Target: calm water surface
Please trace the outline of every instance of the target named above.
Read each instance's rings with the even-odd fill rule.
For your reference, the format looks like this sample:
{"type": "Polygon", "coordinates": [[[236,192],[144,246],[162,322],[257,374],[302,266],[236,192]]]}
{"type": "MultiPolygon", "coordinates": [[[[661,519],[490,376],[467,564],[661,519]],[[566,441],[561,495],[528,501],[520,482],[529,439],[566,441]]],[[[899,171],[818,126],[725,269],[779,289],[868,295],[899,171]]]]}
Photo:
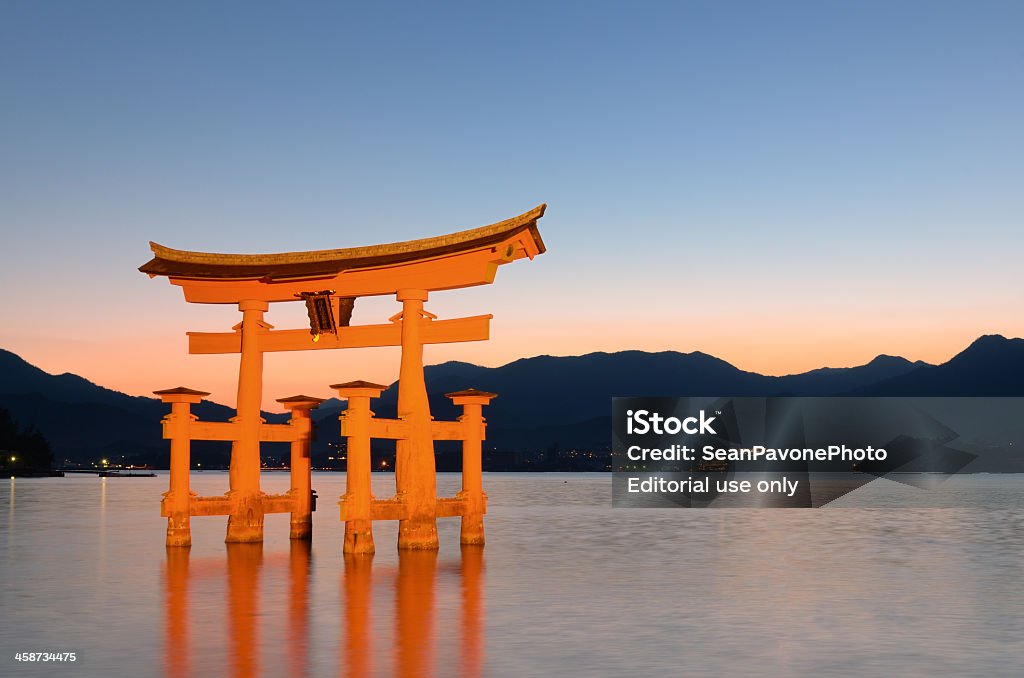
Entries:
{"type": "MultiPolygon", "coordinates": [[[[459,549],[457,519],[440,520],[441,551],[398,556],[395,523],[375,524],[376,557],[346,560],[341,555],[342,529],[335,504],[344,474],[315,474],[314,485],[320,496],[312,546],[288,542],[288,515],[267,516],[264,545],[224,545],[225,518],[194,518],[192,549],[167,551],[158,503],[168,478],[96,478],[16,479],[0,483],[0,629],[0,676],[60,675],[93,676],[343,676],[347,675],[472,676],[780,675],[789,676],[1024,676],[1024,476],[965,476],[953,480],[966,508],[878,508],[879,482],[838,501],[838,508],[811,510],[638,510],[610,508],[611,476],[580,474],[484,474],[490,501],[485,549],[459,549]],[[24,664],[13,660],[17,651],[76,651],[75,665],[24,664]]],[[[227,474],[193,473],[193,489],[202,495],[225,491],[227,474]]],[[[262,479],[267,492],[285,492],[288,474],[268,474],[262,479]]],[[[375,494],[392,495],[393,475],[374,474],[375,494]]],[[[439,492],[454,495],[460,477],[441,474],[439,492]]]]}

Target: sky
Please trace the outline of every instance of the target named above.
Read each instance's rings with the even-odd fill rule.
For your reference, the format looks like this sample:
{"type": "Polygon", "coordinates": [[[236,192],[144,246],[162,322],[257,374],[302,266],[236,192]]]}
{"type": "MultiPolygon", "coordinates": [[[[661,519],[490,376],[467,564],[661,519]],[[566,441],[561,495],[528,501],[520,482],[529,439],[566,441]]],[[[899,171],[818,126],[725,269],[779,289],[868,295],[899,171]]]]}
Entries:
{"type": "MultiPolygon", "coordinates": [[[[0,5],[0,346],[53,373],[69,371],[134,395],[179,385],[211,391],[215,400],[233,404],[238,356],[188,356],[184,331],[226,331],[240,319],[236,307],[186,304],[178,288],[139,273],[152,240],[173,248],[242,253],[337,248],[426,237],[493,223],[547,202],[540,228],[548,253],[503,267],[491,286],[432,294],[426,308],[444,318],[493,312],[491,341],[426,347],[427,363],[458,359],[494,367],[522,357],[639,349],[709,352],[744,369],[773,375],[861,364],[882,353],[941,363],[982,334],[1024,335],[1024,124],[1024,2],[636,2],[394,3],[128,2],[46,3],[11,0],[0,5]]],[[[398,348],[268,354],[265,400],[301,393],[327,397],[329,384],[358,378],[389,383],[398,377],[398,348]]],[[[357,301],[353,323],[383,323],[399,307],[393,297],[357,301]]],[[[305,326],[305,310],[298,304],[274,304],[266,319],[280,329],[305,326]]]]}

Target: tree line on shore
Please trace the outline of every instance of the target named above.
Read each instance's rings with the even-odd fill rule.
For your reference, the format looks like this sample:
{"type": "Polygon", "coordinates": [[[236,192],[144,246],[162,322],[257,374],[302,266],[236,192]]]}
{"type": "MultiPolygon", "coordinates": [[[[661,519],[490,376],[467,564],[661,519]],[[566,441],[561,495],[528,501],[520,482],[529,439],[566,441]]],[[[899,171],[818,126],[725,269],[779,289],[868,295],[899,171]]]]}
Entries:
{"type": "Polygon", "coordinates": [[[21,428],[7,410],[0,409],[0,451],[3,455],[0,459],[0,465],[6,468],[19,468],[48,469],[52,466],[53,456],[49,443],[40,431],[33,426],[21,428]]]}

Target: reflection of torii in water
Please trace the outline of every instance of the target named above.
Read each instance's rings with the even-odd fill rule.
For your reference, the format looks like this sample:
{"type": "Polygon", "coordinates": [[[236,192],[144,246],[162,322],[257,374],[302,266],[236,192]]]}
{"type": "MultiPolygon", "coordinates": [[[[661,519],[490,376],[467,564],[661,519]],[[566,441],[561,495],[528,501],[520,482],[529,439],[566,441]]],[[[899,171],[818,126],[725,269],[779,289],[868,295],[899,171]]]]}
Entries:
{"type": "MultiPolygon", "coordinates": [[[[259,675],[269,667],[261,666],[261,631],[272,637],[287,640],[287,652],[272,652],[278,662],[285,662],[287,676],[311,675],[309,629],[318,619],[310,619],[311,554],[309,541],[293,540],[288,554],[277,553],[264,557],[263,544],[228,544],[226,558],[203,558],[190,562],[190,549],[168,549],[164,573],[164,669],[168,677],[214,673],[210,653],[221,659],[228,648],[228,669],[220,674],[243,677],[259,675]],[[216,582],[224,582],[227,604],[225,621],[204,613],[190,613],[195,601],[206,597],[216,582]],[[275,582],[288,581],[287,587],[261,587],[260,578],[269,575],[275,582]],[[261,619],[280,625],[262,629],[261,619]]],[[[342,635],[337,663],[349,676],[380,674],[387,666],[374,665],[387,660],[386,648],[393,648],[391,674],[399,676],[433,676],[438,629],[458,629],[460,675],[481,676],[484,657],[483,550],[480,546],[464,545],[459,562],[438,564],[436,551],[400,551],[397,566],[373,567],[373,556],[363,554],[345,555],[341,592],[342,635]],[[394,609],[393,637],[376,638],[373,610],[394,609]],[[435,605],[439,585],[441,598],[450,600],[452,589],[459,589],[457,609],[435,605]],[[374,606],[374,596],[393,589],[393,604],[387,595],[374,606]]],[[[445,656],[441,665],[452,666],[455,658],[445,656]]]]}
{"type": "Polygon", "coordinates": [[[262,542],[265,513],[292,512],[292,538],[309,538],[311,522],[309,463],[310,412],[321,400],[300,395],[279,401],[293,412],[290,424],[266,424],[260,417],[264,352],[399,345],[401,349],[397,420],[374,419],[368,401],[385,387],[359,381],[336,385],[340,396],[351,399],[342,429],[350,444],[347,492],[342,498],[341,516],[346,522],[345,552],[373,552],[371,525],[373,519],[399,519],[399,549],[437,549],[436,517],[463,516],[462,543],[483,543],[484,494],[480,485],[480,444],[485,432],[480,410],[495,395],[472,390],[449,394],[465,411],[458,422],[433,422],[423,375],[423,344],[487,340],[490,315],[440,321],[423,308],[430,292],[493,283],[498,266],[545,252],[536,224],[546,210],[544,204],[519,216],[489,226],[426,239],[366,247],[268,255],[220,254],[174,250],[151,242],[154,258],[139,269],[151,276],[163,276],[182,288],[187,302],[238,305],[243,320],[228,333],[189,333],[190,354],[241,353],[236,417],[226,423],[201,422],[191,417],[189,407],[209,394],[180,387],[157,392],[173,409],[164,421],[164,436],[171,440],[171,485],[161,507],[168,520],[167,545],[189,545],[191,515],[229,515],[226,542],[262,542]],[[231,440],[230,492],[221,497],[195,497],[188,486],[190,440],[231,440]],[[287,495],[268,495],[260,491],[260,441],[292,443],[292,488],[287,495]],[[396,439],[396,497],[389,500],[374,500],[369,489],[369,441],[372,437],[396,439]],[[463,490],[456,498],[437,499],[433,440],[463,440],[464,474],[463,490]],[[393,294],[403,306],[385,325],[347,326],[356,297],[393,294]],[[263,320],[270,303],[305,300],[311,321],[311,330],[275,330],[263,320]],[[368,458],[352,459],[353,446],[368,458]]]}

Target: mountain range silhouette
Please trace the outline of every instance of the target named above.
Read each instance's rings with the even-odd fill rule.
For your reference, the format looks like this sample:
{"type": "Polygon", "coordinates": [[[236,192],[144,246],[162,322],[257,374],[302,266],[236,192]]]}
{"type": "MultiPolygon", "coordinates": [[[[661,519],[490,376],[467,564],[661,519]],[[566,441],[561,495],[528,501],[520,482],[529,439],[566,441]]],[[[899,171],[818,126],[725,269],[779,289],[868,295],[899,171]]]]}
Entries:
{"type": "MultiPolygon", "coordinates": [[[[510,451],[540,450],[556,444],[564,448],[606,449],[610,442],[610,398],[618,396],[840,396],[1024,396],[1024,340],[987,334],[943,364],[933,365],[882,354],[860,367],[822,368],[795,375],[768,376],[742,370],[727,362],[703,353],[622,351],[561,357],[543,356],[524,358],[494,369],[456,361],[426,367],[425,376],[434,417],[443,421],[459,415],[443,393],[472,387],[500,394],[487,409],[489,448],[510,451]]],[[[155,398],[132,396],[100,386],[74,374],[50,375],[13,353],[0,349],[0,408],[6,409],[23,426],[35,426],[48,438],[57,461],[91,462],[103,456],[166,467],[168,444],[162,440],[160,421],[168,409],[155,398]]],[[[313,454],[324,454],[328,444],[339,440],[337,418],[345,403],[331,398],[314,413],[318,431],[313,454]]],[[[195,442],[193,458],[208,467],[227,464],[228,444],[195,442]]],[[[229,407],[205,401],[192,410],[204,420],[224,421],[235,413],[229,407]]],[[[373,407],[378,416],[394,417],[398,389],[393,383],[373,407]]],[[[287,415],[264,413],[269,422],[285,421],[287,415]]],[[[266,445],[264,454],[273,453],[275,445],[266,445]]]]}

